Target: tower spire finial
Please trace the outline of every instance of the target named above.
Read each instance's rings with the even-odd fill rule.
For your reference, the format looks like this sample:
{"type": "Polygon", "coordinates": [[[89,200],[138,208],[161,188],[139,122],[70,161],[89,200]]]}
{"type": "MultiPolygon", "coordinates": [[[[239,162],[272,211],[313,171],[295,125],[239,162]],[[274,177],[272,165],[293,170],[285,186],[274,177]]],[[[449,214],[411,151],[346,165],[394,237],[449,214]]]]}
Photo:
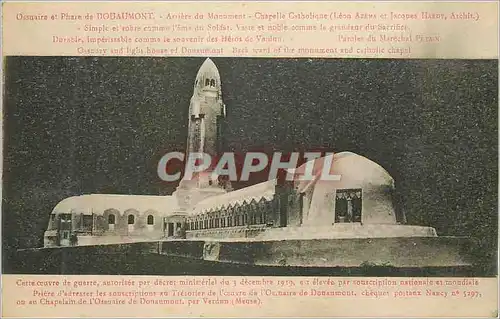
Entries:
{"type": "Polygon", "coordinates": [[[197,82],[198,83],[202,83],[203,85],[207,78],[208,79],[211,80],[215,80],[218,85],[220,82],[220,76],[219,71],[213,60],[208,57],[205,60],[198,71],[196,78],[197,82]]]}

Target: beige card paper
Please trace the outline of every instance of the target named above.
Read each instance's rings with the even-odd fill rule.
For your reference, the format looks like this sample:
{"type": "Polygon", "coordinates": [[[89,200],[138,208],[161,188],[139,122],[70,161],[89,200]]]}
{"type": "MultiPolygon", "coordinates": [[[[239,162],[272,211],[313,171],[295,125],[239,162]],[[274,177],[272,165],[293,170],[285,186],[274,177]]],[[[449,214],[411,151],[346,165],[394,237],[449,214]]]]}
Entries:
{"type": "Polygon", "coordinates": [[[497,245],[498,241],[497,179],[498,133],[498,2],[375,2],[245,2],[3,2],[3,86],[2,317],[14,317],[498,317],[497,245]]]}

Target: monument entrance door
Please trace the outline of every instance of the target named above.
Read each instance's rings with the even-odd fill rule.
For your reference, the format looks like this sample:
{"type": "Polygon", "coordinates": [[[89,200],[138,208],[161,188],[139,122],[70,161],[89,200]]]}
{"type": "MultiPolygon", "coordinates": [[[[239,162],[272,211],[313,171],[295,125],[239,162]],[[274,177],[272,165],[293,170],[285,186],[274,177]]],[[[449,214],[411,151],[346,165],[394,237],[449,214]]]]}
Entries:
{"type": "Polygon", "coordinates": [[[335,223],[340,223],[361,222],[362,212],[362,189],[336,189],[335,210],[335,223]]]}

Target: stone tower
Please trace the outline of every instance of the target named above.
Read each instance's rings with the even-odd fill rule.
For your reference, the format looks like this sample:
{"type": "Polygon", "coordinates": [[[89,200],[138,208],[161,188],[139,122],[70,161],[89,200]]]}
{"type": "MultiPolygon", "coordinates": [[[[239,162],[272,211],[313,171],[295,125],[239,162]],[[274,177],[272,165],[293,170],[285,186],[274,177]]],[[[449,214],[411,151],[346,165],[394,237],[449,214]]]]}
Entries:
{"type": "Polygon", "coordinates": [[[221,153],[222,131],[223,121],[225,117],[225,106],[222,100],[221,83],[219,71],[213,61],[208,57],[198,71],[194,84],[194,89],[189,108],[189,128],[187,152],[204,152],[209,154],[214,157],[221,153]]]}
{"type": "MultiPolygon", "coordinates": [[[[199,69],[194,82],[193,93],[189,107],[188,134],[186,156],[186,160],[191,152],[209,154],[214,162],[222,152],[223,134],[226,112],[222,98],[221,81],[219,72],[213,61],[208,57],[199,69]]],[[[194,175],[192,179],[182,179],[174,195],[178,197],[179,206],[186,210],[205,198],[224,193],[229,186],[227,182],[223,182],[218,179],[212,178],[212,173],[214,166],[212,168],[200,174],[194,175]]]]}

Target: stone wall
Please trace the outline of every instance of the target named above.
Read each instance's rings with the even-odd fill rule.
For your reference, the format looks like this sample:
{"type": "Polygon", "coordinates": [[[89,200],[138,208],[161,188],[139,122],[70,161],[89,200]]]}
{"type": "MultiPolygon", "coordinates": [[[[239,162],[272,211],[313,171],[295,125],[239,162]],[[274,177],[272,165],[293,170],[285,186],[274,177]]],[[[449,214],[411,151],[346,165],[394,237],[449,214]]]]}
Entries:
{"type": "Polygon", "coordinates": [[[250,275],[317,276],[321,275],[330,276],[340,275],[345,276],[447,276],[445,277],[480,275],[494,276],[495,274],[472,273],[470,251],[466,238],[446,237],[430,237],[424,238],[333,239],[313,240],[268,240],[264,241],[250,240],[215,241],[211,240],[168,240],[139,243],[127,243],[102,245],[21,250],[11,257],[19,263],[18,273],[29,274],[106,274],[115,275],[122,274],[163,275],[250,275]]]}
{"type": "Polygon", "coordinates": [[[259,241],[255,240],[243,241],[205,241],[204,250],[204,256],[205,260],[253,265],[268,266],[327,267],[359,267],[368,266],[407,267],[437,267],[470,266],[473,261],[463,252],[467,251],[468,239],[455,237],[418,237],[412,238],[318,239],[296,240],[275,240],[259,241]]]}
{"type": "Polygon", "coordinates": [[[215,239],[234,238],[252,238],[257,236],[269,228],[265,225],[253,225],[251,226],[241,226],[218,229],[195,230],[186,232],[186,238],[190,239],[197,238],[211,238],[215,239]]]}

